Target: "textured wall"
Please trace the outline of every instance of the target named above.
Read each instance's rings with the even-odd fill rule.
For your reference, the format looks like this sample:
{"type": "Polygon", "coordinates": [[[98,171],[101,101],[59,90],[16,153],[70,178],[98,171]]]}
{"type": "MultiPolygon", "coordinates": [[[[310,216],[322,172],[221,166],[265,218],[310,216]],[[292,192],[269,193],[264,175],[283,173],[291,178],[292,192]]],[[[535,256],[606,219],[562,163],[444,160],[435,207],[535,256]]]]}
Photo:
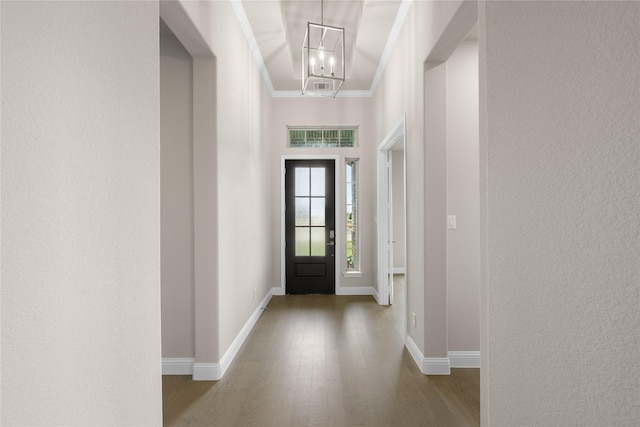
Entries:
{"type": "Polygon", "coordinates": [[[160,346],[160,139],[159,119],[158,4],[151,2],[2,2],[2,206],[2,330],[2,410],[0,425],[24,425],[160,425],[162,415],[160,346]]]}
{"type": "Polygon", "coordinates": [[[640,93],[640,48],[640,2],[485,2],[481,10],[481,39],[486,36],[481,55],[486,81],[486,104],[481,115],[486,123],[486,152],[487,256],[486,322],[483,337],[483,424],[493,426],[635,426],[640,424],[640,288],[640,93]]]}
{"type": "Polygon", "coordinates": [[[194,328],[194,218],[193,161],[193,65],[191,56],[174,36],[161,36],[160,45],[161,148],[161,256],[162,308],[162,357],[195,357],[194,328]]]}

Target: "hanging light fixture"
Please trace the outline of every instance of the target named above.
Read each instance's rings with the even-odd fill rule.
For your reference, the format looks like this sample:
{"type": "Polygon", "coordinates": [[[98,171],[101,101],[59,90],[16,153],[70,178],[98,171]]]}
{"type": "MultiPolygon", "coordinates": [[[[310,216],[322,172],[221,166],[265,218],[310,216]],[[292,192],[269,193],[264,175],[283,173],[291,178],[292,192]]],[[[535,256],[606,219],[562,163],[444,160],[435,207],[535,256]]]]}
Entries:
{"type": "Polygon", "coordinates": [[[321,0],[321,24],[308,22],[302,48],[302,95],[310,95],[335,97],[345,79],[344,36],[344,28],[335,27],[324,25],[324,19],[323,0],[321,0]]]}

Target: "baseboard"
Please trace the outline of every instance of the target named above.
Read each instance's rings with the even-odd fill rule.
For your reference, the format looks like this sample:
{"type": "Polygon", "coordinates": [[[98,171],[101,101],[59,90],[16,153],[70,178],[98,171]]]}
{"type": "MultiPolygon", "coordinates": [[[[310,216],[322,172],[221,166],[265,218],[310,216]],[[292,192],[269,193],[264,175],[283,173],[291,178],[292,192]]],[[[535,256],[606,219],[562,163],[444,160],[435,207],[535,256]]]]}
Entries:
{"type": "Polygon", "coordinates": [[[163,358],[162,363],[162,375],[192,375],[192,379],[196,381],[211,381],[220,380],[227,370],[262,313],[276,290],[281,288],[272,288],[263,299],[234,340],[229,348],[222,357],[219,363],[196,363],[194,358],[163,358]]]}
{"type": "MultiPolygon", "coordinates": [[[[365,295],[371,295],[377,298],[377,291],[372,287],[360,287],[354,286],[352,287],[341,287],[336,290],[336,295],[344,296],[365,295]]],[[[286,294],[284,289],[280,286],[271,288],[271,296],[281,296],[286,294]]]]}
{"type": "Polygon", "coordinates": [[[448,354],[452,369],[453,368],[480,368],[481,358],[480,351],[449,351],[448,354]]]}
{"type": "Polygon", "coordinates": [[[193,367],[195,362],[195,358],[162,358],[162,375],[193,375],[193,367]]]}
{"type": "Polygon", "coordinates": [[[221,367],[219,363],[194,363],[193,368],[193,374],[192,379],[195,381],[212,381],[219,380],[222,376],[222,372],[221,367]]]}
{"type": "Polygon", "coordinates": [[[426,375],[450,375],[450,361],[448,357],[441,358],[433,357],[425,357],[423,363],[423,370],[422,372],[426,375]]]}
{"type": "Polygon", "coordinates": [[[219,380],[224,375],[239,351],[242,345],[257,322],[273,295],[273,287],[263,299],[234,340],[221,359],[220,364],[221,370],[219,380]]]}
{"type": "Polygon", "coordinates": [[[448,357],[441,358],[429,357],[425,357],[410,336],[406,336],[405,345],[422,373],[426,375],[450,375],[450,362],[448,357]]]}
{"type": "Polygon", "coordinates": [[[373,296],[376,301],[379,305],[384,305],[380,300],[380,296],[376,288],[374,286],[373,291],[373,296]]]}
{"type": "Polygon", "coordinates": [[[407,335],[405,342],[405,346],[414,360],[414,361],[421,371],[421,372],[425,373],[422,370],[424,357],[422,353],[411,337],[407,335]]]}
{"type": "Polygon", "coordinates": [[[355,287],[341,287],[338,289],[336,289],[336,295],[346,296],[365,295],[369,295],[373,296],[377,293],[373,287],[359,287],[353,286],[355,287]]]}
{"type": "Polygon", "coordinates": [[[405,268],[403,267],[394,267],[393,270],[393,274],[405,274],[405,268]]]}

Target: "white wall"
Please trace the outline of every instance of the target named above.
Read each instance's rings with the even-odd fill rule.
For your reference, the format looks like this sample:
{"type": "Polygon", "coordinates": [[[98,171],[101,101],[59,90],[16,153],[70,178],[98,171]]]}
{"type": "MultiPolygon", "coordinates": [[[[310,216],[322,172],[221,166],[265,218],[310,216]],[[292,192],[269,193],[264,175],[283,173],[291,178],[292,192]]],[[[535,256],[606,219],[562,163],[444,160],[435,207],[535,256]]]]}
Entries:
{"type": "Polygon", "coordinates": [[[160,171],[158,4],[151,2],[2,2],[2,226],[2,358],[1,363],[2,425],[160,425],[162,421],[160,318],[160,171]]]}
{"type": "Polygon", "coordinates": [[[161,158],[161,261],[162,305],[162,357],[195,357],[194,280],[194,206],[193,169],[193,64],[191,56],[173,35],[163,35],[160,40],[161,158]]]}
{"type": "Polygon", "coordinates": [[[479,133],[478,122],[479,118],[478,41],[465,41],[455,50],[446,63],[447,83],[447,102],[446,106],[447,120],[447,186],[447,215],[456,215],[457,225],[456,230],[447,230],[447,305],[448,351],[476,351],[480,350],[479,299],[480,273],[480,216],[479,193],[479,159],[478,155],[479,133]]]}
{"type": "Polygon", "coordinates": [[[482,409],[483,424],[493,426],[535,425],[558,426],[631,426],[640,424],[640,371],[637,358],[640,345],[640,222],[640,96],[640,49],[640,2],[487,2],[480,5],[481,78],[486,84],[481,111],[484,204],[486,211],[483,305],[486,321],[483,326],[482,409]]]}
{"type": "MultiPolygon", "coordinates": [[[[282,155],[340,155],[339,167],[341,196],[336,200],[342,212],[346,212],[345,201],[345,158],[359,158],[358,175],[360,190],[359,210],[361,268],[363,276],[359,278],[346,278],[341,275],[346,269],[346,257],[342,257],[338,269],[340,276],[340,283],[343,288],[356,287],[371,287],[376,286],[374,254],[374,239],[376,232],[374,227],[376,182],[374,153],[377,143],[374,137],[374,126],[370,118],[371,100],[366,98],[274,98],[272,104],[272,114],[269,143],[272,148],[270,162],[279,167],[272,169],[270,194],[273,201],[271,213],[271,226],[276,233],[271,246],[273,273],[272,280],[273,286],[279,287],[281,282],[280,231],[280,160],[282,155]],[[287,125],[359,125],[359,146],[355,148],[287,148],[287,125]]],[[[341,253],[346,251],[345,224],[340,218],[336,218],[336,227],[340,227],[343,247],[341,253]]]]}

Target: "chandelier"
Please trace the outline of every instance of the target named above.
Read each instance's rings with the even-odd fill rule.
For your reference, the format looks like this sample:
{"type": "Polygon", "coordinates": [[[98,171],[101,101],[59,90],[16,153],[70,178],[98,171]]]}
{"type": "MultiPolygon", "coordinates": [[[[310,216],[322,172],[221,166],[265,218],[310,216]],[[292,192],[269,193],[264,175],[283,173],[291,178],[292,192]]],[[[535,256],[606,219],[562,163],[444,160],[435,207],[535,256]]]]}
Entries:
{"type": "Polygon", "coordinates": [[[321,24],[308,22],[302,47],[302,95],[310,95],[335,97],[345,79],[344,36],[344,28],[335,27],[324,25],[324,19],[323,0],[321,0],[321,24]]]}

